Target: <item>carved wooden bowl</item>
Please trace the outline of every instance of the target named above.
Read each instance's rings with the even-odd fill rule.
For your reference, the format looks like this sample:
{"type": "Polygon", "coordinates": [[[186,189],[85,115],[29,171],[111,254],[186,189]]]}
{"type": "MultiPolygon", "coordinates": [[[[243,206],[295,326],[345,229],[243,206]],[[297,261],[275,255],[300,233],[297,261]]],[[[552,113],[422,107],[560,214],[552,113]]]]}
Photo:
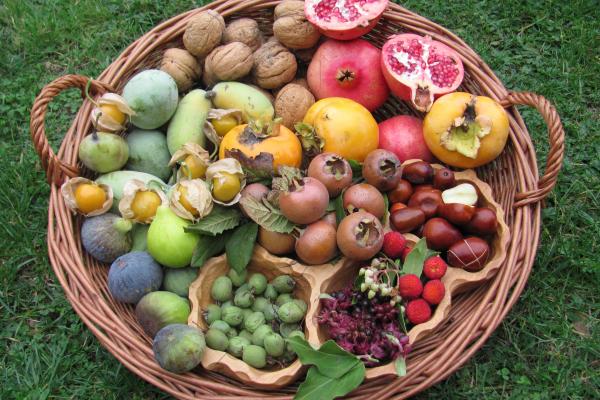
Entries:
{"type": "MultiPolygon", "coordinates": [[[[305,320],[305,334],[308,341],[315,345],[320,345],[329,339],[326,329],[319,326],[316,319],[320,309],[319,294],[340,290],[353,282],[362,263],[343,258],[334,264],[307,266],[293,259],[274,256],[257,244],[248,269],[249,273],[256,272],[263,273],[270,280],[279,275],[286,274],[291,275],[297,283],[294,295],[306,301],[308,308],[305,320]]],[[[477,272],[469,272],[459,268],[450,267],[442,280],[446,288],[446,293],[442,301],[436,308],[430,320],[425,323],[414,326],[408,333],[411,345],[425,337],[444,321],[450,310],[453,295],[463,292],[494,276],[504,261],[510,234],[504,220],[504,213],[501,207],[493,200],[491,188],[479,179],[471,169],[455,173],[456,183],[471,183],[477,188],[479,195],[478,207],[487,207],[495,211],[499,223],[497,231],[490,241],[490,256],[484,268],[477,272]]],[[[208,349],[201,364],[206,369],[219,372],[253,386],[268,388],[277,388],[285,386],[296,380],[304,371],[298,359],[285,368],[274,370],[254,368],[225,352],[208,349]]],[[[190,287],[189,291],[192,310],[188,323],[206,331],[208,327],[202,314],[207,305],[213,302],[210,295],[210,289],[214,280],[219,276],[227,274],[229,268],[225,254],[208,261],[203,267],[197,279],[190,287]]],[[[372,379],[383,376],[396,374],[394,362],[367,369],[366,379],[372,379]]],[[[414,245],[419,238],[414,235],[405,233],[410,245],[414,245]]],[[[432,164],[435,170],[443,168],[440,164],[432,164]]],[[[409,159],[404,165],[418,161],[409,159]]]]}

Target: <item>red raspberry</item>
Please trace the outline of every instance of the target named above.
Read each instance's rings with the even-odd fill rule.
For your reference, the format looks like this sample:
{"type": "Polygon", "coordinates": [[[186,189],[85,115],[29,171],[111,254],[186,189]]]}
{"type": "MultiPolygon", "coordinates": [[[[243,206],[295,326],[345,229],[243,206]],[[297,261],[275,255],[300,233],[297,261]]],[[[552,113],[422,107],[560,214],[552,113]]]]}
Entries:
{"type": "Polygon", "coordinates": [[[421,299],[416,299],[409,302],[406,307],[406,315],[409,321],[413,324],[417,325],[428,321],[431,317],[432,312],[429,304],[425,300],[421,299]]]}
{"type": "Polygon", "coordinates": [[[405,299],[417,298],[421,295],[423,288],[421,281],[415,274],[409,274],[401,276],[398,280],[398,290],[401,297],[405,299]]]}
{"type": "Polygon", "coordinates": [[[432,305],[436,305],[440,303],[444,297],[445,293],[445,287],[443,283],[438,279],[434,279],[427,282],[424,287],[422,294],[422,298],[432,305]]]}
{"type": "Polygon", "coordinates": [[[392,231],[384,234],[383,247],[383,251],[389,258],[396,259],[400,257],[403,251],[406,246],[406,240],[402,234],[398,232],[392,231]]]}
{"type": "Polygon", "coordinates": [[[435,256],[427,259],[424,263],[423,268],[423,272],[426,277],[431,280],[437,279],[441,279],[445,274],[447,270],[447,265],[445,261],[439,256],[435,256]]]}

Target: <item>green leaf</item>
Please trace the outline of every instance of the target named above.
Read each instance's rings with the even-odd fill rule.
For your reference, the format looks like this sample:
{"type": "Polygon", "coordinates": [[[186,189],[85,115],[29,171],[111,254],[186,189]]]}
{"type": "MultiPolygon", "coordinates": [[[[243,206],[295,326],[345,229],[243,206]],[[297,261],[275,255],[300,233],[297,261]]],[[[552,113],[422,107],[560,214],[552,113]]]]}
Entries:
{"type": "Polygon", "coordinates": [[[338,225],[341,221],[346,215],[345,210],[343,204],[343,196],[345,191],[343,190],[340,194],[335,200],[335,205],[336,221],[338,225]]]}
{"type": "Polygon", "coordinates": [[[365,368],[363,363],[359,362],[350,370],[339,379],[331,378],[321,374],[316,367],[311,367],[308,372],[305,381],[299,387],[294,399],[297,400],[331,400],[346,395],[355,389],[363,382],[365,375],[365,368]]]}
{"type": "Polygon", "coordinates": [[[314,364],[321,374],[333,378],[339,378],[354,367],[357,363],[362,365],[362,362],[354,355],[340,348],[333,340],[329,340],[322,345],[318,350],[312,347],[305,339],[298,337],[287,338],[287,341],[298,356],[302,364],[314,364]]]}
{"type": "Polygon", "coordinates": [[[431,256],[431,253],[428,249],[426,243],[426,238],[420,239],[407,256],[403,266],[402,273],[405,274],[414,274],[420,277],[423,269],[423,265],[425,260],[431,256]]]}
{"type": "Polygon", "coordinates": [[[242,215],[238,209],[233,207],[224,207],[215,205],[211,213],[196,223],[185,228],[184,228],[186,232],[194,232],[214,236],[219,234],[227,230],[234,228],[239,225],[242,215]]]}
{"type": "Polygon", "coordinates": [[[406,361],[404,357],[399,356],[395,361],[394,364],[396,370],[396,374],[400,377],[401,377],[405,376],[407,372],[406,365],[406,361]]]}
{"type": "Polygon", "coordinates": [[[385,208],[384,209],[384,214],[382,219],[382,223],[384,226],[388,223],[389,217],[389,199],[387,193],[384,193],[383,195],[385,208]]]}
{"type": "Polygon", "coordinates": [[[327,207],[326,212],[332,212],[336,210],[336,202],[335,204],[336,199],[330,199],[327,207]]]}
{"type": "Polygon", "coordinates": [[[230,236],[228,232],[227,233],[215,236],[201,235],[196,248],[194,251],[191,262],[191,267],[202,267],[208,259],[221,253],[225,248],[226,239],[230,236]]]}
{"type": "Polygon", "coordinates": [[[296,226],[284,216],[281,211],[275,208],[267,202],[261,201],[249,196],[240,198],[240,203],[244,208],[247,213],[249,218],[253,220],[257,224],[270,231],[281,233],[291,233],[296,226]]]}
{"type": "Polygon", "coordinates": [[[354,182],[362,180],[362,166],[358,161],[350,159],[348,162],[352,170],[353,174],[353,182],[354,182]]]}
{"type": "Polygon", "coordinates": [[[252,222],[249,222],[236,228],[231,236],[227,241],[225,245],[228,264],[237,272],[242,272],[247,266],[250,261],[257,238],[258,229],[258,225],[252,222]]]}

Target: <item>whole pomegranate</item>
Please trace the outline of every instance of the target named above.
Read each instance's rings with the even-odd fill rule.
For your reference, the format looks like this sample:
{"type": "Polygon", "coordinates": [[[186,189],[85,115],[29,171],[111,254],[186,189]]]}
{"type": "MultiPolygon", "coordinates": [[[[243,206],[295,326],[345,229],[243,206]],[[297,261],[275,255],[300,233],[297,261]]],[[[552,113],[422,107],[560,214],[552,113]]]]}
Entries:
{"type": "Polygon", "coordinates": [[[458,53],[441,43],[430,38],[412,34],[400,34],[390,38],[383,46],[381,62],[384,76],[392,92],[403,100],[411,101],[417,110],[425,112],[429,111],[435,98],[456,90],[463,80],[464,72],[463,65],[458,53]]]}
{"type": "Polygon", "coordinates": [[[380,68],[372,67],[378,64],[381,56],[380,50],[364,39],[356,39],[351,41],[328,40],[319,46],[312,59],[307,72],[307,80],[310,89],[317,99],[321,99],[329,97],[342,97],[349,98],[361,104],[370,111],[374,111],[385,102],[389,94],[388,88],[380,68]]]}
{"type": "Polygon", "coordinates": [[[346,217],[340,222],[337,232],[337,244],[341,252],[347,257],[354,260],[366,260],[372,258],[382,248],[384,235],[383,228],[379,219],[372,214],[363,211],[359,211],[346,217]]]}
{"type": "Polygon", "coordinates": [[[379,148],[393,152],[399,158],[401,162],[412,159],[419,159],[430,162],[434,162],[434,157],[427,146],[423,134],[423,124],[420,119],[412,116],[404,115],[399,115],[386,120],[379,123],[379,148]]]}
{"type": "Polygon", "coordinates": [[[318,220],[325,214],[329,201],[329,195],[326,187],[319,181],[310,177],[306,177],[301,180],[293,182],[288,191],[282,192],[279,197],[279,204],[282,214],[291,221],[297,224],[309,224],[318,220]]]}
{"type": "Polygon", "coordinates": [[[305,14],[307,19],[316,26],[325,35],[332,38],[340,40],[349,40],[357,38],[372,30],[382,15],[388,4],[388,0],[305,0],[305,14]]]}

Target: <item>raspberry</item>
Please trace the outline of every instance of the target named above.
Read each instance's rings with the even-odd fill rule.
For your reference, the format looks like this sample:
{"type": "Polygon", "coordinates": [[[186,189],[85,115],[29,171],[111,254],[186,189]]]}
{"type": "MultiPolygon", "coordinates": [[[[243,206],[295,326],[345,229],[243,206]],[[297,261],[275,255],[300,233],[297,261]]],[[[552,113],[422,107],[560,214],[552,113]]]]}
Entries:
{"type": "Polygon", "coordinates": [[[401,297],[406,299],[415,298],[419,297],[422,294],[423,286],[419,278],[414,274],[408,274],[401,276],[398,280],[398,290],[401,297]]]}
{"type": "Polygon", "coordinates": [[[420,324],[428,321],[431,317],[431,308],[429,304],[425,300],[421,299],[416,299],[409,302],[406,307],[406,315],[409,321],[413,324],[420,324]]]}
{"type": "Polygon", "coordinates": [[[426,277],[431,280],[437,279],[441,279],[445,274],[447,270],[447,265],[445,261],[439,256],[435,256],[427,259],[424,263],[423,268],[423,272],[426,277]]]}
{"type": "Polygon", "coordinates": [[[383,251],[389,258],[396,259],[400,257],[403,251],[406,246],[406,240],[402,234],[398,232],[393,231],[385,234],[383,244],[383,251]]]}
{"type": "Polygon", "coordinates": [[[444,297],[445,293],[445,287],[443,283],[438,279],[434,279],[427,282],[424,287],[422,294],[422,298],[432,305],[436,305],[440,303],[444,297]]]}

